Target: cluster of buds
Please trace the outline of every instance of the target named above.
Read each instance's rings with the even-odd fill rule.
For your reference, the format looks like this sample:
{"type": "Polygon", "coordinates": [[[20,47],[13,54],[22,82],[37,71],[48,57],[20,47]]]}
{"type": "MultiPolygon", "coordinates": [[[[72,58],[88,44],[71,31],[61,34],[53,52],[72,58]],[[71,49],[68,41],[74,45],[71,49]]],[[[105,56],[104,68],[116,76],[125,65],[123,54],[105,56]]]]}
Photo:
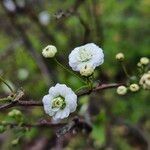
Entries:
{"type": "Polygon", "coordinates": [[[150,71],[146,72],[148,73],[143,74],[139,82],[139,83],[143,88],[144,89],[150,90],[150,71]]]}
{"type": "MultiPolygon", "coordinates": [[[[150,62],[149,58],[145,57],[142,57],[138,63],[138,65],[137,63],[138,67],[140,67],[142,71],[145,71],[142,74],[140,79],[137,78],[139,77],[136,77],[137,79],[138,80],[133,82],[132,80],[132,76],[131,78],[127,73],[127,71],[125,67],[126,66],[122,66],[125,68],[123,68],[129,80],[129,84],[128,82],[127,86],[119,86],[117,89],[117,94],[121,95],[125,95],[128,91],[135,92],[139,91],[140,87],[140,86],[144,88],[142,89],[150,89],[150,71],[148,71],[148,66],[150,62]],[[147,71],[145,74],[146,69],[147,71]]],[[[123,63],[123,61],[125,57],[123,53],[118,53],[116,56],[116,60],[118,60],[118,61],[123,63]]]]}
{"type": "Polygon", "coordinates": [[[17,110],[18,109],[14,109],[8,113],[8,116],[11,117],[17,117],[22,115],[21,111],[17,110]]]}
{"type": "Polygon", "coordinates": [[[138,63],[139,64],[137,64],[142,73],[141,76],[140,81],[139,79],[139,83],[142,87],[142,88],[146,90],[150,90],[150,73],[149,69],[150,65],[149,67],[150,63],[150,62],[149,58],[145,57],[142,57],[138,63]]]}
{"type": "Polygon", "coordinates": [[[140,87],[138,84],[134,83],[132,84],[130,84],[129,87],[125,86],[119,86],[117,89],[117,94],[122,95],[128,94],[127,93],[128,90],[132,92],[136,92],[139,91],[140,87]]]}

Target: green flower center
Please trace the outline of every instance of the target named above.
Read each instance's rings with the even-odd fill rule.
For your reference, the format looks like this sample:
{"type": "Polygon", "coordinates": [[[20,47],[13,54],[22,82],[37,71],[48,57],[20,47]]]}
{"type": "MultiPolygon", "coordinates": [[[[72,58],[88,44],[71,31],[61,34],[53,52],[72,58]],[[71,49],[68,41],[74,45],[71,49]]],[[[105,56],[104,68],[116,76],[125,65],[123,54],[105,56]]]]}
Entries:
{"type": "Polygon", "coordinates": [[[88,61],[92,58],[92,54],[90,53],[91,52],[83,48],[82,47],[79,51],[79,61],[83,62],[87,62],[88,61]]]}
{"type": "Polygon", "coordinates": [[[63,97],[59,96],[55,98],[54,97],[52,104],[52,108],[57,108],[64,109],[66,105],[65,99],[63,97]]]}

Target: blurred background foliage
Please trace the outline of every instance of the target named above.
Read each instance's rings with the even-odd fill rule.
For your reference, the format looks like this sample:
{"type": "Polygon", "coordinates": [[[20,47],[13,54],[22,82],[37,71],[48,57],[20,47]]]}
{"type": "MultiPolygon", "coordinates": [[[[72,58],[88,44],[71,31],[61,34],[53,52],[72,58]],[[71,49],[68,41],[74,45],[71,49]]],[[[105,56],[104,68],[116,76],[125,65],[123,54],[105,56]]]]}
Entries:
{"type": "MultiPolygon", "coordinates": [[[[58,82],[66,84],[75,90],[82,86],[82,82],[75,77],[68,73],[58,66],[50,59],[46,59],[42,58],[41,53],[42,49],[49,44],[55,45],[58,50],[57,58],[65,65],[68,66],[68,55],[73,48],[89,42],[93,42],[100,46],[104,50],[105,58],[104,64],[98,68],[95,73],[96,80],[102,83],[119,82],[124,82],[126,78],[120,66],[115,60],[115,54],[122,51],[125,55],[127,68],[130,74],[134,74],[137,70],[137,63],[142,56],[150,57],[149,42],[150,44],[149,32],[150,20],[149,22],[150,12],[150,0],[58,0],[12,0],[14,6],[11,11],[6,6],[4,1],[11,1],[9,0],[1,0],[0,11],[0,73],[13,87],[17,89],[21,87],[25,90],[25,99],[41,101],[42,97],[47,93],[49,87],[58,82]],[[40,16],[45,17],[44,21],[40,21],[40,16]]],[[[134,94],[130,93],[125,96],[121,97],[116,94],[114,90],[107,90],[107,91],[82,97],[79,103],[78,113],[84,118],[90,117],[93,130],[88,137],[80,133],[73,135],[72,138],[64,138],[64,142],[59,144],[67,150],[79,149],[94,150],[98,149],[115,150],[126,150],[139,149],[143,150],[147,149],[150,127],[149,112],[150,100],[150,95],[148,91],[140,91],[134,94]],[[114,125],[113,116],[117,117],[128,126],[130,131],[133,125],[144,134],[144,140],[134,136],[134,128],[132,134],[127,134],[127,130],[125,125],[114,125]]],[[[25,131],[14,129],[4,132],[0,137],[0,149],[34,149],[38,150],[47,149],[58,149],[57,139],[51,129],[42,129],[32,128],[25,131]],[[17,134],[22,134],[20,142],[13,148],[10,141],[16,140],[20,135],[17,134]]],[[[20,108],[24,116],[25,121],[29,123],[33,123],[38,121],[42,118],[50,118],[44,114],[43,109],[38,107],[30,109],[20,108]]],[[[0,97],[8,96],[8,90],[2,83],[0,86],[0,97]]],[[[0,120],[10,119],[7,116],[8,111],[0,114],[0,120]]]]}

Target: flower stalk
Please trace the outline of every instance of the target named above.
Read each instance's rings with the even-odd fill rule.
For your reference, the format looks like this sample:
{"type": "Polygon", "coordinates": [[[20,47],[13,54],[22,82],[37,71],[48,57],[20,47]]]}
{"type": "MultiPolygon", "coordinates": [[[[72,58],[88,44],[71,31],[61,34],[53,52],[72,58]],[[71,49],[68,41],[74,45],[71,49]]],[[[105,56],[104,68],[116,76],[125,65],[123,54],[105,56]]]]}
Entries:
{"type": "Polygon", "coordinates": [[[124,64],[124,62],[121,62],[122,67],[124,72],[128,79],[129,77],[130,79],[130,75],[129,75],[127,70],[124,64]]]}
{"type": "Polygon", "coordinates": [[[10,85],[0,76],[0,81],[4,83],[9,89],[13,94],[14,92],[14,91],[10,85]]]}
{"type": "Polygon", "coordinates": [[[60,67],[61,67],[68,72],[76,77],[81,81],[84,83],[86,83],[83,79],[73,72],[60,63],[55,57],[54,60],[60,67]]]}

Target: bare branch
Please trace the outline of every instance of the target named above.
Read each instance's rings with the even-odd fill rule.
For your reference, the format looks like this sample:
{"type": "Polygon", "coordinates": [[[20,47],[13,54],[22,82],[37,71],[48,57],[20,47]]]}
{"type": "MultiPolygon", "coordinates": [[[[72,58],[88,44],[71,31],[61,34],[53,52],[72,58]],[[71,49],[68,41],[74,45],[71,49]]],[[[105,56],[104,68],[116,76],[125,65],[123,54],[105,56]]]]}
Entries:
{"type": "MultiPolygon", "coordinates": [[[[11,103],[0,106],[0,111],[2,111],[8,109],[12,107],[19,106],[27,107],[36,106],[43,106],[43,104],[40,100],[40,102],[38,101],[31,101],[33,100],[27,101],[23,101],[20,100],[16,101],[12,101],[11,103]]],[[[102,84],[94,88],[92,89],[94,90],[89,90],[85,89],[87,90],[82,90],[77,93],[77,96],[80,97],[82,96],[91,94],[92,92],[96,92],[107,89],[115,88],[121,85],[122,85],[124,84],[119,84],[116,83],[112,84],[102,84]]]]}
{"type": "Polygon", "coordinates": [[[16,126],[23,127],[29,127],[27,128],[36,127],[51,127],[55,128],[64,126],[67,124],[65,123],[59,123],[55,124],[50,122],[43,122],[45,123],[40,123],[32,124],[24,123],[20,125],[19,125],[16,123],[5,123],[5,126],[18,127],[16,126]]]}

